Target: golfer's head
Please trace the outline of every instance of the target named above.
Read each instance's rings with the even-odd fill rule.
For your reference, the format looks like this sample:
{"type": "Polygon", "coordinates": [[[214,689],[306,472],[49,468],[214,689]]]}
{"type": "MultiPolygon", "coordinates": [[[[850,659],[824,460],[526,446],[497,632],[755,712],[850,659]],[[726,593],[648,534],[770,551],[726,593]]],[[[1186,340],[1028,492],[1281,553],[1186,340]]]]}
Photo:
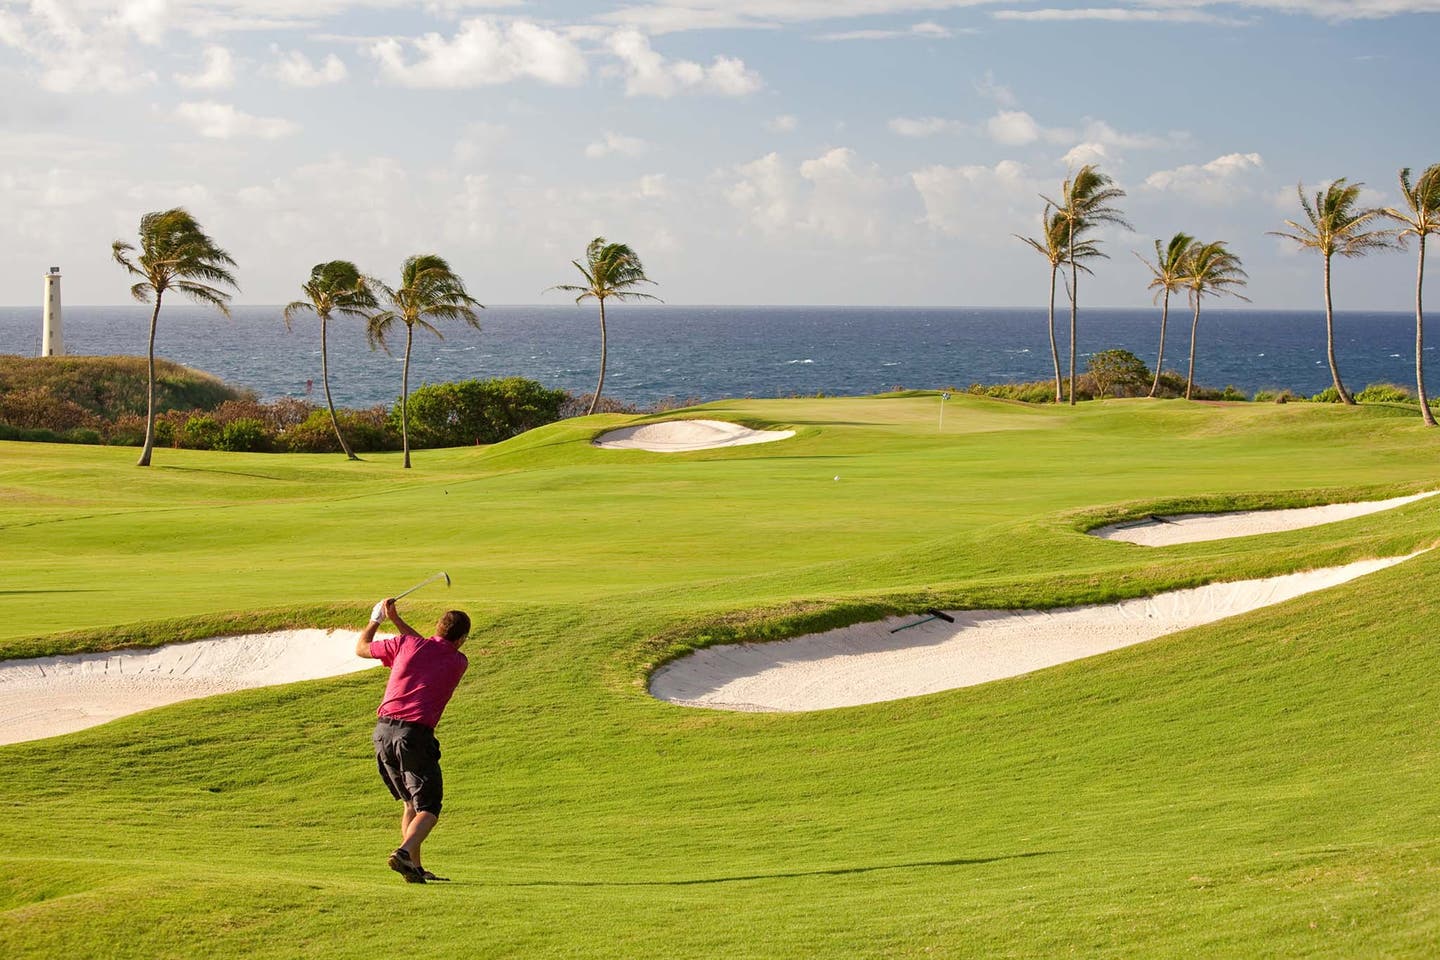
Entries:
{"type": "Polygon", "coordinates": [[[471,628],[471,621],[466,613],[456,610],[451,610],[442,615],[436,626],[436,636],[449,641],[458,647],[467,638],[471,628]]]}

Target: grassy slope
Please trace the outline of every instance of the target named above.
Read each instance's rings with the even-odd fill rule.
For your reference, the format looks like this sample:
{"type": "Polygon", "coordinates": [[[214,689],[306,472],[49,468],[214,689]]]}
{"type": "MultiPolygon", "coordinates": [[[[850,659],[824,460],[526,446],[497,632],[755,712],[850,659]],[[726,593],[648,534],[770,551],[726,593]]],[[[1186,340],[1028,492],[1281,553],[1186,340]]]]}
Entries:
{"type": "Polygon", "coordinates": [[[1272,537],[1153,550],[1084,538],[1076,529],[1101,504],[1113,515],[1165,500],[1308,502],[1313,491],[1407,492],[1434,486],[1436,445],[1411,419],[1381,410],[1115,402],[1062,411],[966,400],[948,404],[944,436],[934,430],[935,399],[917,398],[717,403],[706,414],[799,428],[785,444],[673,457],[591,450],[582,440],[608,419],[557,425],[486,451],[420,452],[409,476],[388,456],[367,461],[168,452],[145,474],[120,451],[0,443],[0,521],[7,548],[0,649],[7,656],[206,631],[238,611],[253,621],[362,616],[368,602],[443,566],[457,581],[445,601],[479,612],[470,673],[442,728],[451,801],[426,858],[456,885],[409,889],[382,868],[396,813],[372,775],[367,720],[384,678],[374,673],[180,705],[56,740],[0,748],[7,770],[0,955],[373,957],[418,934],[427,954],[474,956],[841,956],[1432,955],[1440,945],[1436,712],[1440,608],[1423,586],[1440,572],[1435,555],[1251,616],[1027,677],[931,697],[808,715],[729,715],[672,708],[643,696],[641,665],[698,639],[761,634],[935,602],[1053,604],[1407,551],[1440,539],[1440,506],[1424,501],[1392,513],[1272,537]]]}

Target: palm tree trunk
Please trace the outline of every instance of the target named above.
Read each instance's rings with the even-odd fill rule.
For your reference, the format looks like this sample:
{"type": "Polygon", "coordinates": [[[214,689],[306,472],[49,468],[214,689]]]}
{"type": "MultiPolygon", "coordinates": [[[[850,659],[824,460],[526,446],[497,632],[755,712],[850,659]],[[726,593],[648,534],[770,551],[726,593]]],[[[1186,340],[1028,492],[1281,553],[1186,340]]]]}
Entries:
{"type": "Polygon", "coordinates": [[[150,467],[155,433],[155,352],[154,348],[158,317],[164,292],[157,290],[155,304],[152,314],[149,332],[147,374],[147,416],[145,436],[142,451],[136,466],[150,467]]]}
{"type": "Polygon", "coordinates": [[[1190,401],[1193,388],[1193,379],[1197,332],[1200,313],[1200,300],[1198,295],[1195,300],[1192,325],[1185,399],[1190,401]]]}
{"type": "MultiPolygon", "coordinates": [[[[1153,398],[1157,392],[1162,368],[1168,316],[1168,300],[1169,288],[1165,287],[1162,302],[1162,321],[1157,359],[1153,381],[1148,396],[1153,398]]],[[[1192,347],[1193,345],[1193,333],[1192,335],[1192,347]]]]}
{"type": "Polygon", "coordinates": [[[1419,236],[1419,257],[1417,271],[1416,296],[1416,338],[1415,343],[1417,394],[1424,423],[1428,426],[1436,426],[1436,420],[1430,408],[1424,380],[1423,361],[1423,305],[1422,301],[1426,235],[1422,232],[1419,236]]]}
{"type": "Polygon", "coordinates": [[[1055,382],[1055,401],[1058,405],[1063,399],[1062,386],[1062,377],[1055,332],[1054,311],[1054,306],[1056,283],[1056,277],[1058,270],[1058,263],[1052,263],[1050,282],[1048,324],[1049,336],[1055,382]]]}
{"type": "Polygon", "coordinates": [[[1341,402],[1348,405],[1354,405],[1355,401],[1341,382],[1334,350],[1333,315],[1331,287],[1331,258],[1327,255],[1324,259],[1324,292],[1326,317],[1327,355],[1334,385],[1341,402]]]}
{"type": "Polygon", "coordinates": [[[605,377],[607,350],[607,341],[604,299],[599,298],[600,314],[601,348],[599,379],[587,416],[595,413],[600,399],[605,377]]]}
{"type": "Polygon", "coordinates": [[[1071,275],[1070,347],[1069,360],[1069,392],[1068,401],[1071,406],[1075,406],[1077,401],[1075,393],[1076,363],[1076,340],[1078,297],[1078,274],[1074,252],[1073,240],[1074,228],[1072,221],[1069,228],[1069,247],[1071,275]]]}
{"type": "Polygon", "coordinates": [[[407,323],[407,335],[402,377],[402,428],[403,468],[407,469],[411,468],[410,451],[408,440],[408,374],[413,336],[413,326],[407,323]]]}
{"type": "Polygon", "coordinates": [[[358,460],[349,447],[341,431],[332,398],[328,378],[327,323],[327,315],[321,314],[320,319],[322,358],[322,382],[332,425],[342,450],[349,460],[358,460]]]}

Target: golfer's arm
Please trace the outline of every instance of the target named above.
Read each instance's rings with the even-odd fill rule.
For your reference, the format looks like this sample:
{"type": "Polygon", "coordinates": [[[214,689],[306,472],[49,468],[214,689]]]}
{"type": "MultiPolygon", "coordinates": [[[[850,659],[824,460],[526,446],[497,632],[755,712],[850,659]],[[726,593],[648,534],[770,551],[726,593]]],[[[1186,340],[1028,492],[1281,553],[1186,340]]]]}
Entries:
{"type": "Polygon", "coordinates": [[[391,616],[392,623],[400,634],[404,636],[421,636],[411,627],[396,613],[391,616]]]}
{"type": "Polygon", "coordinates": [[[369,622],[361,632],[357,641],[355,651],[357,656],[366,659],[377,659],[370,653],[370,645],[374,638],[380,625],[376,622],[369,622]]]}

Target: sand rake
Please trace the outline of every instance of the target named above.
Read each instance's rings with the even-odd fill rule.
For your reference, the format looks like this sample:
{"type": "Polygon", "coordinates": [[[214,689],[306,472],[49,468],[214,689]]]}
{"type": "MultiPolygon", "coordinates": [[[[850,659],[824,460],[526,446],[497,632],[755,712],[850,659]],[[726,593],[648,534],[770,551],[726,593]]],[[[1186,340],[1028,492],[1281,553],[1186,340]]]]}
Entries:
{"type": "Polygon", "coordinates": [[[941,620],[950,623],[955,623],[955,618],[937,609],[931,608],[925,611],[928,615],[921,619],[890,630],[891,634],[927,623],[936,620],[941,620]]]}

